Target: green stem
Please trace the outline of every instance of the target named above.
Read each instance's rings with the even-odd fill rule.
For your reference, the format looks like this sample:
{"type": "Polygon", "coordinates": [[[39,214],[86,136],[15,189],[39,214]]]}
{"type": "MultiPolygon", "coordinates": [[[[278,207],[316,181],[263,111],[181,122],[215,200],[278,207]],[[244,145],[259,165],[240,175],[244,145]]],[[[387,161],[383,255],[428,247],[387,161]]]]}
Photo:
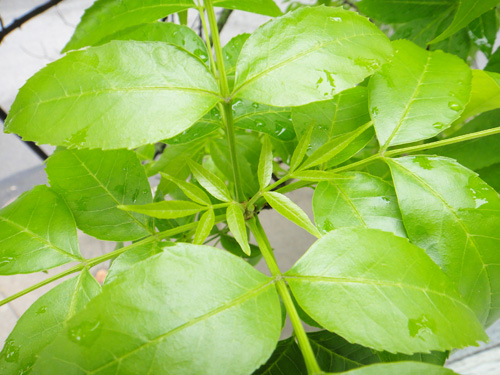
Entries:
{"type": "Polygon", "coordinates": [[[272,274],[276,281],[276,287],[290,318],[297,340],[305,361],[307,369],[309,375],[318,375],[323,373],[318,364],[310,343],[294,304],[287,286],[279,269],[267,237],[257,217],[255,217],[248,221],[249,226],[261,250],[263,256],[272,274]]]}
{"type": "MultiPolygon", "coordinates": [[[[195,228],[198,224],[198,222],[194,222],[155,234],[143,240],[137,242],[125,247],[120,248],[109,253],[94,258],[88,259],[60,273],[46,279],[6,298],[0,302],[0,307],[39,288],[71,274],[82,271],[85,268],[91,268],[110,259],[114,258],[123,253],[133,248],[159,240],[170,237],[195,228]]],[[[221,222],[225,220],[225,215],[220,215],[215,218],[216,223],[221,222]]]]}
{"type": "Polygon", "coordinates": [[[233,119],[232,105],[227,78],[224,65],[223,53],[215,14],[213,7],[212,0],[204,0],[204,4],[206,9],[213,42],[216,59],[217,68],[219,75],[219,79],[220,89],[225,102],[223,104],[223,116],[226,127],[226,131],[233,174],[235,189],[236,200],[239,202],[243,199],[244,195],[242,187],[238,163],[237,164],[236,148],[236,144],[233,119]]]}
{"type": "Polygon", "coordinates": [[[208,28],[206,21],[203,7],[198,7],[199,15],[200,13],[200,18],[203,28],[205,36],[206,41],[205,41],[207,49],[209,56],[210,65],[212,72],[215,76],[217,76],[217,72],[214,58],[212,52],[212,50],[208,28]]]}

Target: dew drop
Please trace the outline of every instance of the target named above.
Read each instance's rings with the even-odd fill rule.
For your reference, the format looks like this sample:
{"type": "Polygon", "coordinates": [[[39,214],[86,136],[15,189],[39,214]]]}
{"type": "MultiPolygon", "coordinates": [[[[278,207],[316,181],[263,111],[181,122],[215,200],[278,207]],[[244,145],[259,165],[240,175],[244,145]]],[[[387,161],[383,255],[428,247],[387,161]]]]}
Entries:
{"type": "Polygon", "coordinates": [[[14,340],[10,340],[5,343],[5,346],[3,350],[4,355],[7,362],[17,362],[19,359],[19,354],[20,346],[15,345],[15,344],[14,340]]]}
{"type": "Polygon", "coordinates": [[[342,22],[342,18],[338,17],[329,17],[329,20],[335,22],[342,22]]]}
{"type": "Polygon", "coordinates": [[[285,133],[287,129],[279,124],[277,122],[275,125],[275,132],[274,130],[275,135],[279,137],[280,136],[284,134],[282,133],[285,133]]]}
{"type": "Polygon", "coordinates": [[[327,217],[324,222],[322,226],[322,231],[326,233],[335,229],[335,228],[329,219],[327,217]]]}
{"type": "Polygon", "coordinates": [[[372,119],[375,119],[377,116],[379,112],[379,111],[378,107],[374,107],[371,109],[372,119]]]}
{"type": "Polygon", "coordinates": [[[256,123],[256,127],[259,128],[264,127],[264,124],[263,123],[259,121],[259,122],[256,123]]]}
{"type": "Polygon", "coordinates": [[[424,314],[417,319],[409,319],[408,323],[408,327],[409,331],[411,337],[415,337],[419,336],[421,339],[424,334],[430,334],[434,333],[436,329],[436,325],[433,321],[428,319],[424,314]]]}
{"type": "Polygon", "coordinates": [[[462,108],[463,107],[459,104],[455,102],[449,102],[448,107],[449,105],[449,108],[455,111],[460,111],[462,108]]]}
{"type": "Polygon", "coordinates": [[[256,109],[258,109],[259,108],[259,104],[255,102],[253,104],[252,102],[252,107],[256,109]]]}
{"type": "Polygon", "coordinates": [[[69,330],[68,335],[70,340],[77,344],[82,345],[89,347],[94,343],[99,336],[101,332],[101,324],[98,320],[97,322],[84,322],[76,327],[69,330]]]}
{"type": "Polygon", "coordinates": [[[40,315],[46,313],[46,312],[48,308],[47,306],[41,306],[35,313],[36,315],[40,315]]]}
{"type": "Polygon", "coordinates": [[[445,124],[441,122],[437,122],[432,125],[435,129],[440,130],[444,128],[445,126],[445,124]]]}
{"type": "Polygon", "coordinates": [[[3,266],[7,265],[13,261],[14,261],[14,258],[10,257],[3,257],[1,258],[0,259],[0,267],[3,266]]]}

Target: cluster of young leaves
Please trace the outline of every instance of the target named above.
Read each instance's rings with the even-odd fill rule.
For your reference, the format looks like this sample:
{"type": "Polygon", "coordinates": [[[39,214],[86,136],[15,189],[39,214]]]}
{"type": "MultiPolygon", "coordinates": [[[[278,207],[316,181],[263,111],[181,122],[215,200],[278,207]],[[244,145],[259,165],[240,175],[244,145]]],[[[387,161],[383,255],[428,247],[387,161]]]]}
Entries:
{"type": "Polygon", "coordinates": [[[338,7],[302,7],[283,16],[272,0],[208,0],[199,5],[190,0],[98,0],[87,11],[65,51],[71,51],[33,76],[20,91],[6,122],[6,130],[33,141],[60,146],[46,164],[49,186],[37,186],[0,211],[0,275],[9,275],[42,271],[76,261],[71,268],[7,299],[2,304],[69,274],[79,273],[43,295],[21,317],[0,354],[1,374],[309,374],[345,373],[351,375],[420,374],[445,375],[454,373],[442,367],[449,351],[487,341],[484,329],[500,317],[500,262],[498,228],[500,224],[500,189],[497,116],[500,110],[500,73],[471,69],[463,60],[437,46],[466,28],[480,32],[477,24],[498,2],[456,1],[424,2],[410,20],[415,5],[385,0],[364,0],[353,5],[376,20],[395,25],[396,34],[406,27],[418,33],[425,17],[453,17],[435,29],[425,50],[417,39],[392,41],[365,17],[338,7]],[[257,215],[267,205],[319,239],[289,271],[281,272],[257,215]],[[213,5],[277,17],[252,33],[238,36],[221,48],[213,5]],[[98,240],[132,243],[99,257],[86,260],[78,248],[77,228],[98,240]],[[196,7],[212,37],[205,42],[188,27],[157,20],[196,7]],[[307,186],[313,187],[314,222],[283,193],[307,186]],[[88,270],[108,260],[113,260],[102,289],[88,270]],[[293,324],[294,336],[279,342],[286,314],[293,324]],[[272,275],[265,275],[252,267],[263,257],[272,275]],[[162,176],[154,195],[147,177],[162,176]],[[160,157],[155,159],[156,141],[167,145],[160,157]],[[306,335],[302,321],[321,330],[306,335]],[[203,245],[211,241],[221,244],[222,249],[203,245]],[[259,245],[249,243],[249,231],[259,245]]]}

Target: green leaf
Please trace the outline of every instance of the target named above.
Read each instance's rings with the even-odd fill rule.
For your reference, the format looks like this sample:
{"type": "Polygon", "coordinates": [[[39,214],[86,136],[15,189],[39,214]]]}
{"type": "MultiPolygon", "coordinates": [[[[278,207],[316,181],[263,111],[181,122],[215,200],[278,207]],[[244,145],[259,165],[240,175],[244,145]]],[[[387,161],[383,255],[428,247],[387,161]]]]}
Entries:
{"type": "Polygon", "coordinates": [[[237,99],[232,106],[234,118],[234,125],[239,128],[251,130],[267,134],[275,138],[285,141],[295,139],[295,133],[291,117],[291,109],[287,107],[273,107],[243,99],[237,99]]]}
{"type": "Polygon", "coordinates": [[[494,281],[500,277],[500,254],[497,250],[499,245],[498,230],[500,226],[500,198],[496,192],[479,178],[477,174],[465,168],[453,160],[442,157],[411,156],[387,160],[391,169],[404,223],[410,240],[427,251],[429,255],[456,284],[464,299],[477,315],[481,323],[490,324],[500,316],[500,285],[494,281]]]}
{"type": "Polygon", "coordinates": [[[251,250],[249,245],[246,227],[245,220],[242,209],[239,204],[230,204],[227,209],[226,214],[226,218],[228,226],[243,251],[247,256],[251,256],[251,250]]]}
{"type": "Polygon", "coordinates": [[[476,171],[483,180],[497,191],[497,192],[500,191],[500,163],[497,163],[485,168],[476,171]]]}
{"type": "Polygon", "coordinates": [[[0,275],[9,275],[21,273],[29,273],[49,269],[76,260],[82,260],[79,249],[75,221],[66,203],[51,189],[44,185],[40,185],[23,194],[12,203],[0,210],[0,275]]]}
{"type": "Polygon", "coordinates": [[[316,242],[285,276],[298,302],[308,315],[328,330],[337,333],[348,341],[375,349],[408,354],[433,350],[445,350],[475,345],[477,340],[487,340],[487,336],[473,313],[456,290],[452,281],[445,276],[437,265],[419,248],[409,243],[408,240],[380,230],[364,228],[343,228],[330,232],[316,242]]]}
{"type": "Polygon", "coordinates": [[[268,186],[271,180],[273,171],[273,162],[272,145],[268,137],[263,137],[263,144],[260,156],[258,168],[258,177],[260,188],[263,189],[268,186]]]}
{"type": "Polygon", "coordinates": [[[210,209],[202,215],[197,226],[193,241],[193,244],[199,245],[203,244],[206,239],[210,233],[215,223],[215,217],[213,209],[210,209]]]}
{"type": "Polygon", "coordinates": [[[261,103],[277,106],[297,106],[316,101],[331,99],[338,93],[354,86],[380,68],[392,54],[392,48],[386,36],[366,19],[354,13],[340,8],[324,7],[312,7],[299,9],[263,25],[252,34],[243,47],[237,65],[234,95],[261,103]]]}
{"type": "MultiPolygon", "coordinates": [[[[500,162],[500,154],[498,151],[498,146],[500,143],[500,135],[497,134],[462,142],[436,148],[426,151],[426,154],[432,154],[444,156],[454,159],[467,168],[474,170],[482,169],[500,162]]],[[[500,115],[500,109],[484,113],[476,117],[467,123],[458,131],[452,135],[457,136],[479,131],[490,129],[500,125],[498,120],[500,115]]]]}
{"type": "Polygon", "coordinates": [[[327,162],[329,166],[333,166],[337,165],[353,156],[363,148],[373,137],[374,132],[370,122],[351,132],[335,137],[323,145],[313,152],[300,168],[301,170],[313,167],[327,162]]]}
{"type": "Polygon", "coordinates": [[[370,116],[368,110],[368,91],[366,87],[359,86],[344,91],[337,95],[331,100],[311,103],[307,105],[293,108],[292,116],[294,127],[298,135],[301,136],[306,133],[310,126],[314,123],[310,147],[308,154],[316,150],[334,137],[353,131],[370,121],[370,116]]]}
{"type": "Polygon", "coordinates": [[[172,45],[159,42],[114,41],[104,45],[70,53],[36,73],[21,89],[11,109],[5,125],[8,132],[15,132],[27,140],[70,147],[111,149],[122,148],[132,148],[151,143],[179,134],[191,126],[220,100],[217,83],[205,64],[190,54],[172,45]]]}
{"type": "Polygon", "coordinates": [[[183,180],[178,179],[160,171],[161,176],[167,180],[171,181],[177,185],[181,189],[185,195],[197,203],[203,205],[211,205],[211,201],[207,194],[203,190],[192,183],[187,182],[183,180]]]}
{"type": "Polygon", "coordinates": [[[433,137],[449,127],[459,116],[469,99],[471,74],[468,66],[461,60],[455,56],[438,51],[431,52],[421,48],[408,41],[400,40],[393,43],[395,50],[395,55],[392,61],[384,66],[381,71],[373,76],[369,83],[370,109],[378,139],[381,146],[385,147],[408,143],[433,137]]]}
{"type": "Polygon", "coordinates": [[[165,143],[172,145],[181,144],[191,142],[195,142],[207,137],[208,135],[212,135],[216,130],[222,128],[222,123],[220,120],[221,116],[219,110],[215,107],[210,111],[191,127],[180,134],[174,137],[164,140],[165,143]]]}
{"type": "Polygon", "coordinates": [[[279,341],[277,347],[266,363],[253,373],[253,375],[307,375],[307,371],[303,357],[294,337],[291,337],[287,339],[279,341]]]}
{"type": "Polygon", "coordinates": [[[470,23],[467,28],[468,33],[472,40],[475,45],[489,58],[491,55],[496,38],[496,34],[498,29],[498,25],[496,13],[496,9],[492,9],[481,16],[477,18],[470,23]]]}
{"type": "Polygon", "coordinates": [[[201,165],[193,161],[189,160],[187,162],[193,174],[198,182],[213,196],[219,200],[226,202],[231,202],[232,200],[230,193],[227,187],[221,179],[201,165]]]}
{"type": "Polygon", "coordinates": [[[169,373],[219,375],[249,374],[267,360],[277,344],[281,329],[281,312],[279,300],[273,281],[242,260],[222,250],[204,246],[177,244],[150,258],[137,264],[114,282],[104,286],[102,293],[91,301],[83,311],[77,314],[65,326],[54,342],[43,351],[33,370],[33,374],[81,374],[138,373],[165,374],[169,373]]]}
{"type": "Polygon", "coordinates": [[[486,71],[500,73],[500,48],[497,48],[494,53],[493,53],[489,59],[487,64],[484,69],[486,71]]]}
{"type": "Polygon", "coordinates": [[[311,125],[305,133],[301,136],[299,141],[292,154],[290,164],[290,172],[295,171],[299,167],[303,160],[310,146],[311,139],[313,130],[314,132],[314,127],[311,125]]]}
{"type": "Polygon", "coordinates": [[[221,234],[220,238],[220,242],[223,248],[235,255],[239,257],[244,258],[250,265],[254,266],[261,260],[262,256],[259,246],[249,243],[251,252],[250,256],[244,253],[241,247],[236,239],[226,234],[221,234]]]}
{"type": "Polygon", "coordinates": [[[453,20],[446,30],[429,43],[436,43],[445,39],[468,25],[472,21],[496,6],[499,1],[497,0],[458,0],[458,7],[453,20]]]}
{"type": "Polygon", "coordinates": [[[234,37],[224,46],[222,50],[226,74],[228,81],[230,89],[232,89],[234,85],[236,66],[237,61],[243,46],[246,41],[251,35],[247,33],[243,33],[238,35],[234,37]]]}
{"type": "Polygon", "coordinates": [[[191,28],[168,22],[157,22],[153,23],[148,23],[135,26],[121,30],[106,37],[93,45],[102,45],[114,40],[152,41],[169,43],[185,50],[194,55],[204,62],[208,63],[208,54],[205,43],[191,28]]]}
{"type": "Polygon", "coordinates": [[[430,0],[408,1],[394,0],[363,0],[357,4],[359,10],[366,15],[378,21],[381,21],[385,23],[400,23],[409,22],[415,19],[423,18],[427,19],[437,14],[446,12],[450,8],[455,6],[456,0],[442,0],[440,1],[430,0]]]}
{"type": "MultiPolygon", "coordinates": [[[[125,2],[121,0],[96,0],[93,5],[86,10],[79,23],[73,36],[63,50],[63,52],[84,47],[93,45],[109,35],[132,26],[159,20],[171,14],[180,12],[189,8],[196,8],[196,4],[191,0],[129,0],[125,2]]],[[[228,8],[248,11],[271,16],[277,16],[281,14],[279,8],[270,0],[254,0],[242,2],[233,0],[213,0],[214,5],[228,8]]]]}
{"type": "Polygon", "coordinates": [[[155,144],[148,144],[135,149],[135,152],[140,161],[146,161],[148,162],[153,161],[154,157],[155,159],[156,148],[155,144]]]}
{"type": "Polygon", "coordinates": [[[280,214],[297,225],[301,227],[316,237],[321,237],[321,234],[318,230],[310,220],[306,213],[297,205],[284,195],[276,192],[264,192],[263,196],[272,208],[276,210],[280,214]]]}
{"type": "Polygon", "coordinates": [[[65,281],[52,289],[33,303],[17,322],[15,327],[6,340],[4,347],[0,354],[0,372],[4,375],[13,375],[28,374],[42,349],[51,343],[62,329],[64,324],[76,313],[83,309],[90,300],[100,293],[100,286],[91,274],[85,268],[80,275],[65,281]]]}
{"type": "Polygon", "coordinates": [[[336,228],[349,227],[362,227],[380,229],[402,237],[406,236],[394,188],[387,182],[377,177],[361,172],[349,172],[341,175],[352,179],[338,180],[330,182],[322,182],[316,187],[313,198],[313,209],[315,222],[321,231],[328,232],[336,228]]]}
{"type": "Polygon", "coordinates": [[[184,217],[192,215],[208,208],[206,207],[190,201],[178,201],[170,200],[168,201],[164,201],[141,205],[119,205],[118,208],[127,212],[135,212],[157,218],[168,219],[184,217]]]}
{"type": "Polygon", "coordinates": [[[151,220],[145,216],[122,211],[116,206],[131,204],[146,204],[152,202],[151,189],[143,167],[133,151],[125,150],[104,151],[100,150],[68,150],[59,150],[48,159],[46,170],[50,184],[54,190],[62,196],[72,211],[78,227],[84,232],[99,239],[113,241],[122,241],[135,240],[152,234],[151,220]]]}
{"type": "Polygon", "coordinates": [[[420,375],[424,374],[429,375],[458,375],[453,371],[443,367],[434,365],[415,362],[395,362],[397,363],[383,364],[377,364],[364,367],[344,373],[335,375],[404,375],[420,375]]]}
{"type": "Polygon", "coordinates": [[[471,117],[483,112],[489,111],[495,109],[500,108],[500,74],[478,70],[472,70],[472,79],[471,96],[470,101],[467,105],[460,119],[462,121],[464,121],[471,117]]]}
{"type": "Polygon", "coordinates": [[[323,181],[327,181],[340,179],[342,180],[346,179],[350,179],[350,177],[332,172],[319,170],[311,170],[307,171],[303,171],[293,172],[290,176],[293,178],[298,179],[304,181],[312,181],[316,182],[323,181]]]}

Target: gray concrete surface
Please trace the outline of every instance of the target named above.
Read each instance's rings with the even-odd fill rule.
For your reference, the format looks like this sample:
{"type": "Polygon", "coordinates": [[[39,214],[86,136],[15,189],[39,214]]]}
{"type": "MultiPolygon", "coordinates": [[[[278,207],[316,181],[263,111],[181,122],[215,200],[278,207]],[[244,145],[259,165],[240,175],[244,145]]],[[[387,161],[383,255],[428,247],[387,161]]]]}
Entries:
{"type": "MultiPolygon", "coordinates": [[[[29,77],[49,62],[60,57],[59,52],[69,38],[84,9],[91,4],[93,0],[65,0],[60,5],[27,24],[7,37],[0,46],[0,106],[8,111],[18,90],[29,77]]],[[[0,208],[11,201],[22,192],[35,185],[45,183],[46,179],[40,161],[16,136],[0,133],[0,208]]],[[[272,211],[266,211],[261,216],[264,227],[269,231],[269,236],[281,269],[286,270],[303,254],[314,240],[308,233],[297,227],[272,211]]],[[[492,340],[490,344],[458,351],[451,356],[447,366],[464,375],[500,375],[500,323],[487,330],[492,340]]],[[[53,286],[46,286],[5,306],[0,307],[0,346],[10,332],[19,316],[40,296],[53,286]]],[[[0,300],[10,295],[40,281],[64,268],[64,266],[50,271],[48,275],[42,273],[4,277],[0,275],[0,300]]],[[[235,12],[231,17],[222,35],[223,44],[239,33],[253,31],[257,26],[266,21],[267,17],[250,15],[242,12],[235,12]]],[[[0,0],[0,13],[5,24],[46,0],[0,0]]],[[[80,233],[79,238],[82,251],[85,255],[91,257],[109,252],[113,247],[113,243],[98,241],[80,233]]],[[[311,215],[311,190],[291,193],[290,197],[311,215]]],[[[266,264],[260,263],[257,268],[267,273],[266,264]]],[[[47,152],[51,152],[52,148],[43,146],[47,152]]],[[[286,331],[291,332],[288,325],[286,331]]]]}

